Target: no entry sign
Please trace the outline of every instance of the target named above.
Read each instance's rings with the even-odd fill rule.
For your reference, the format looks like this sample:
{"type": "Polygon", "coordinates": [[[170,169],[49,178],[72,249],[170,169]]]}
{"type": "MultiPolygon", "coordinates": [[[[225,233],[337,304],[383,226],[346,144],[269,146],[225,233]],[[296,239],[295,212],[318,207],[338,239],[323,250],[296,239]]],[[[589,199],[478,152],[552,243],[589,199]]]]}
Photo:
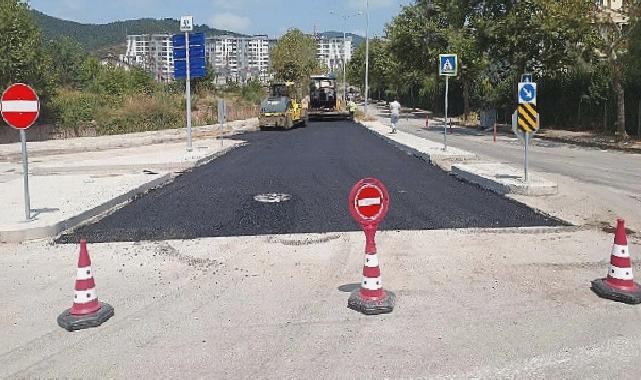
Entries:
{"type": "Polygon", "coordinates": [[[350,194],[349,201],[350,211],[355,220],[364,227],[369,226],[374,226],[378,225],[388,212],[389,206],[389,195],[387,190],[380,180],[373,178],[366,178],[359,181],[353,188],[350,194]]]}
{"type": "Polygon", "coordinates": [[[22,83],[15,83],[3,93],[0,103],[0,108],[3,118],[7,124],[16,129],[27,129],[35,122],[39,115],[39,100],[37,95],[33,89],[27,85],[22,83]]]}

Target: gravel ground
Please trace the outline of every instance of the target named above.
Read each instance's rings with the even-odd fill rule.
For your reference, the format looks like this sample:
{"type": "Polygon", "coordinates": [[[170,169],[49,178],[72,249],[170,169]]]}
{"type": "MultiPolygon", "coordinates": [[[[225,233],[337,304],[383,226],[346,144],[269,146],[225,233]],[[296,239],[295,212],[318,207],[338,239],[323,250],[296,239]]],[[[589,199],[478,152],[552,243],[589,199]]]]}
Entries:
{"type": "Polygon", "coordinates": [[[381,179],[389,189],[392,201],[390,213],[380,228],[386,230],[423,230],[453,228],[486,227],[552,226],[560,223],[535,212],[521,204],[472,185],[460,182],[446,173],[400,151],[372,135],[359,125],[349,122],[311,123],[309,127],[287,131],[256,132],[243,135],[242,139],[249,142],[248,146],[232,152],[207,165],[195,169],[163,188],[151,192],[98,222],[61,237],[58,242],[72,242],[83,236],[92,242],[130,241],[291,233],[315,233],[353,231],[359,230],[347,211],[347,196],[352,185],[360,178],[371,176],[381,179]],[[283,193],[291,195],[291,201],[273,204],[255,202],[254,196],[267,193],[283,193]]]}

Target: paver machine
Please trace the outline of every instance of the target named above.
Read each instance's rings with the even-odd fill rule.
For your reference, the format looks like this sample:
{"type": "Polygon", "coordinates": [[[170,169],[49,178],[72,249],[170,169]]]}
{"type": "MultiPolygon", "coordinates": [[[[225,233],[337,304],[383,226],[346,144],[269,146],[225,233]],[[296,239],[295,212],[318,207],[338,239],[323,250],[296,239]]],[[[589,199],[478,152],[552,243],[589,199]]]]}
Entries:
{"type": "Polygon", "coordinates": [[[311,77],[310,89],[309,112],[309,119],[328,120],[349,119],[351,115],[346,105],[339,97],[336,84],[336,77],[333,75],[315,75],[311,77]]]}
{"type": "Polygon", "coordinates": [[[300,101],[296,98],[294,84],[293,82],[275,82],[270,85],[268,97],[261,104],[261,109],[259,117],[259,129],[266,130],[271,128],[290,129],[298,125],[305,126],[307,122],[307,109],[303,108],[300,101]]]}

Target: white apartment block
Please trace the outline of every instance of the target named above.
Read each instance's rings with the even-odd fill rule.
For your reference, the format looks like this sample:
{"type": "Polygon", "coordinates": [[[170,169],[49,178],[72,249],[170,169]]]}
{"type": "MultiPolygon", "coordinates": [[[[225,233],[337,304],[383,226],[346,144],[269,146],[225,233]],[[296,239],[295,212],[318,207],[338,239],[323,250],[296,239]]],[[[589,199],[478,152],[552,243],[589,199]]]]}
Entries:
{"type": "Polygon", "coordinates": [[[622,13],[624,0],[595,0],[595,2],[599,8],[602,21],[611,21],[617,24],[629,24],[629,18],[622,13]]]}
{"type": "Polygon", "coordinates": [[[317,44],[317,56],[320,63],[328,67],[331,72],[342,68],[344,62],[350,62],[355,47],[352,41],[352,36],[347,36],[344,40],[342,36],[338,37],[334,35],[316,34],[317,44]]]}
{"type": "Polygon", "coordinates": [[[168,34],[144,34],[140,35],[127,35],[127,48],[126,53],[121,57],[122,61],[130,65],[134,64],[141,66],[146,70],[152,72],[158,81],[167,82],[173,80],[173,71],[174,69],[172,35],[168,34]]]}
{"type": "Polygon", "coordinates": [[[256,35],[249,37],[242,37],[226,35],[222,35],[207,38],[206,43],[206,57],[212,69],[216,72],[219,83],[224,83],[228,81],[239,83],[245,83],[250,80],[258,80],[264,83],[268,82],[272,78],[269,71],[270,61],[269,55],[272,46],[275,41],[269,39],[267,35],[256,35]]]}

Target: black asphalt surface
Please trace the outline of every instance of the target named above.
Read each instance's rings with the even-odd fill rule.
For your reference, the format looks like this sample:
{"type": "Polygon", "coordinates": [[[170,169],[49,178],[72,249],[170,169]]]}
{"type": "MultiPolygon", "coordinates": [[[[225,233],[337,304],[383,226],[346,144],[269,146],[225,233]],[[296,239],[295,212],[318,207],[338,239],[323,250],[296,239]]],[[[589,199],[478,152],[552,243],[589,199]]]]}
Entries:
{"type": "Polygon", "coordinates": [[[349,122],[310,123],[309,127],[285,131],[254,132],[240,136],[249,145],[234,150],[212,162],[184,174],[168,185],[139,198],[98,222],[59,238],[59,242],[77,242],[81,237],[93,242],[136,241],[145,240],[257,235],[264,234],[340,232],[360,230],[348,212],[347,199],[351,187],[361,178],[372,176],[381,179],[390,192],[391,205],[389,214],[379,228],[385,230],[411,230],[482,227],[553,226],[561,223],[535,212],[523,205],[473,185],[461,182],[439,169],[401,151],[369,132],[362,126],[349,122]],[[291,195],[291,200],[284,203],[258,203],[253,197],[267,193],[283,193],[291,195]]]}

